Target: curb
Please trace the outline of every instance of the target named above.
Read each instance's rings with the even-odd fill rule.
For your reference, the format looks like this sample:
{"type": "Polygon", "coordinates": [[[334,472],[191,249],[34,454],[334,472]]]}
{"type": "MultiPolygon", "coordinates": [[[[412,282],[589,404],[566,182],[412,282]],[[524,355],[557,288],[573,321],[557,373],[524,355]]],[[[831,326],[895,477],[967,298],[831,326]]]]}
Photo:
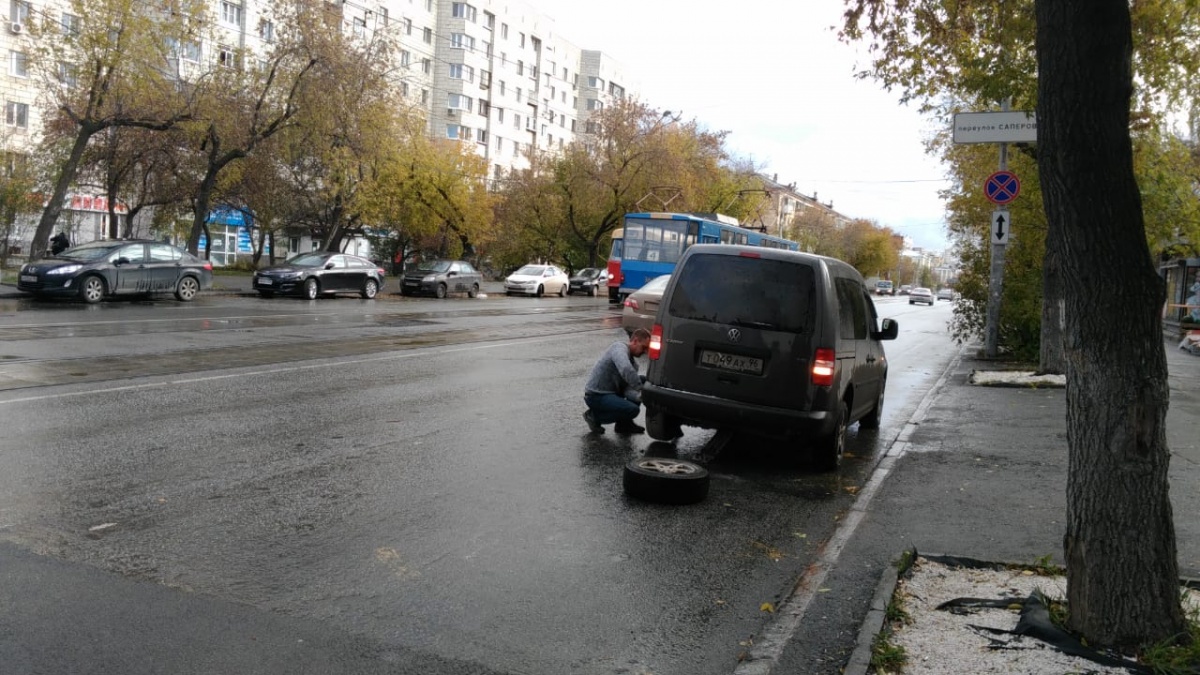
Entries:
{"type": "Polygon", "coordinates": [[[873,647],[876,636],[881,633],[886,617],[886,609],[895,591],[899,577],[899,571],[895,565],[888,565],[882,574],[872,598],[869,610],[859,630],[855,648],[842,672],[846,675],[865,675],[870,672],[873,647]]]}

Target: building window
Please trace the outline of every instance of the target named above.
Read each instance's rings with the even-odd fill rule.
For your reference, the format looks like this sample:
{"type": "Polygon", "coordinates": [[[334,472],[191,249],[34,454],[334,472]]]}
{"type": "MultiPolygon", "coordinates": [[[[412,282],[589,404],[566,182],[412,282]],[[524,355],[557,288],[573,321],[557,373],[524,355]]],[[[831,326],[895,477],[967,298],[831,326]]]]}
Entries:
{"type": "Polygon", "coordinates": [[[425,74],[431,74],[431,65],[432,61],[428,58],[422,58],[422,72],[425,74]]]}
{"type": "Polygon", "coordinates": [[[588,87],[595,89],[604,89],[604,81],[600,78],[593,76],[588,76],[588,87]]]}
{"type": "Polygon", "coordinates": [[[522,102],[523,98],[523,94],[522,89],[518,87],[515,90],[515,97],[517,102],[522,102]]]}
{"type": "Polygon", "coordinates": [[[521,127],[521,118],[520,114],[514,113],[513,116],[514,128],[519,130],[521,127]]]}
{"type": "Polygon", "coordinates": [[[451,33],[451,47],[457,49],[474,50],[475,41],[473,37],[471,36],[459,33],[451,33]]]}
{"type": "Polygon", "coordinates": [[[407,98],[409,94],[409,85],[407,82],[401,81],[400,85],[401,89],[401,93],[403,97],[407,98]]]}
{"type": "Polygon", "coordinates": [[[428,89],[422,89],[421,94],[421,102],[423,105],[427,105],[429,101],[429,93],[428,89]]]}
{"type": "Polygon", "coordinates": [[[458,139],[460,135],[461,126],[455,124],[446,124],[446,137],[449,139],[458,139]]]}
{"type": "Polygon", "coordinates": [[[506,83],[503,81],[499,81],[499,92],[501,96],[505,95],[506,93],[506,83]]]}
{"type": "Polygon", "coordinates": [[[354,37],[361,39],[365,37],[366,33],[366,21],[365,17],[353,17],[352,20],[351,32],[354,37]]]}
{"type": "Polygon", "coordinates": [[[28,77],[28,58],[25,53],[17,51],[10,51],[10,75],[23,78],[28,77]]]}
{"type": "Polygon", "coordinates": [[[260,22],[259,29],[259,34],[261,39],[266,42],[273,42],[275,38],[275,31],[273,22],[264,19],[260,22]]]}
{"type": "Polygon", "coordinates": [[[472,22],[476,22],[477,18],[476,8],[473,6],[466,3],[454,2],[452,5],[452,17],[459,18],[472,22]]]}
{"type": "Polygon", "coordinates": [[[476,141],[480,144],[485,145],[488,143],[488,131],[485,129],[480,129],[476,137],[476,141]]]}
{"type": "Polygon", "coordinates": [[[427,27],[423,29],[423,41],[428,44],[432,44],[432,28],[427,27]]]}
{"type": "Polygon", "coordinates": [[[425,0],[425,7],[426,11],[433,11],[433,0],[425,0]]]}
{"type": "Polygon", "coordinates": [[[572,118],[570,125],[570,131],[574,134],[577,130],[577,120],[573,119],[572,118]]]}
{"type": "Polygon", "coordinates": [[[502,154],[503,150],[503,138],[497,135],[496,140],[496,148],[497,154],[502,154]]]}
{"type": "Polygon", "coordinates": [[[609,93],[614,97],[619,99],[624,98],[625,93],[623,87],[616,84],[610,82],[609,87],[609,93]]]}
{"type": "Polygon", "coordinates": [[[483,99],[478,100],[478,114],[486,117],[490,115],[490,103],[483,99]]]}
{"type": "Polygon", "coordinates": [[[58,66],[57,77],[60,83],[69,88],[74,88],[78,86],[78,68],[73,64],[66,62],[59,62],[58,66]]]}
{"type": "Polygon", "coordinates": [[[491,84],[491,72],[483,69],[480,73],[480,89],[488,89],[491,84]]]}
{"type": "Polygon", "coordinates": [[[508,38],[508,25],[505,23],[501,23],[501,36],[504,40],[508,38]]]}
{"type": "Polygon", "coordinates": [[[9,20],[13,23],[19,23],[23,24],[28,22],[31,9],[30,4],[23,0],[13,0],[10,4],[9,20]]]}
{"type": "Polygon", "coordinates": [[[405,17],[404,22],[404,30],[406,35],[412,35],[413,23],[411,19],[405,17]]]}
{"type": "MultiPolygon", "coordinates": [[[[380,21],[384,27],[388,27],[390,24],[390,17],[388,9],[385,7],[380,7],[378,11],[380,15],[380,21]]],[[[411,27],[411,21],[410,24],[411,27]]]]}
{"type": "Polygon", "coordinates": [[[503,108],[496,108],[497,116],[497,123],[504,123],[505,111],[503,108]]]}
{"type": "Polygon", "coordinates": [[[224,24],[241,27],[243,16],[243,5],[225,0],[221,4],[221,19],[224,24]]]}
{"type": "Polygon", "coordinates": [[[467,111],[471,111],[472,107],[472,98],[464,95],[451,93],[452,94],[448,94],[448,108],[453,109],[467,111]]]}
{"type": "Polygon", "coordinates": [[[217,62],[220,67],[229,68],[237,68],[237,58],[233,48],[226,46],[218,46],[217,62]]]}
{"type": "Polygon", "coordinates": [[[517,60],[517,72],[519,76],[524,74],[524,64],[522,60],[517,60]]]}
{"type": "Polygon", "coordinates": [[[525,40],[525,35],[523,32],[519,33],[519,47],[524,48],[526,43],[525,40]]]}
{"type": "Polygon", "coordinates": [[[70,36],[78,36],[81,28],[81,20],[79,16],[67,13],[63,13],[61,19],[61,29],[64,34],[70,36]]]}
{"type": "Polygon", "coordinates": [[[6,125],[23,129],[28,127],[28,104],[9,101],[6,105],[6,125]]]}
{"type": "Polygon", "coordinates": [[[450,64],[449,69],[449,77],[452,79],[457,79],[472,82],[474,81],[474,70],[472,67],[461,64],[450,64]]]}
{"type": "Polygon", "coordinates": [[[410,66],[411,58],[411,53],[406,50],[401,50],[400,55],[400,63],[401,67],[406,69],[410,66]]]}
{"type": "Polygon", "coordinates": [[[598,111],[603,109],[603,102],[596,99],[587,99],[587,110],[592,111],[598,111]]]}

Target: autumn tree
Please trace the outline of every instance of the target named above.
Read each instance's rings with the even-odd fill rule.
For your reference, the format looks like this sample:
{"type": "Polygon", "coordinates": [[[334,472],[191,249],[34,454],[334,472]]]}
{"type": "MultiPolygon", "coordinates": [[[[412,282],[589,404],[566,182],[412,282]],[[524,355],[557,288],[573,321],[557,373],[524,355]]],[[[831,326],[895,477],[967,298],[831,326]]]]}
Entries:
{"type": "Polygon", "coordinates": [[[0,269],[6,267],[10,253],[10,245],[18,220],[21,216],[35,213],[41,208],[41,204],[34,191],[37,175],[27,156],[13,153],[6,153],[3,158],[5,163],[0,167],[0,269]]]}
{"type": "Polygon", "coordinates": [[[1164,105],[1195,100],[1199,54],[1193,42],[1199,18],[1191,4],[1166,0],[1031,0],[1000,4],[986,0],[946,3],[930,0],[849,0],[844,35],[851,40],[870,36],[874,62],[868,74],[932,110],[940,100],[978,104],[1012,98],[1015,109],[1036,107],[1038,119],[1037,169],[1047,223],[1045,271],[1061,270],[1056,277],[1046,274],[1044,305],[1062,294],[1062,338],[1067,377],[1067,429],[1069,456],[1067,532],[1063,543],[1068,575],[1069,625],[1092,644],[1131,648],[1186,635],[1180,604],[1175,541],[1167,479],[1169,456],[1163,428],[1167,401],[1166,367],[1159,313],[1165,295],[1152,261],[1140,190],[1153,181],[1145,172],[1139,189],[1131,135],[1164,130],[1164,105]],[[1097,279],[1105,280],[1105,293],[1095,292],[1097,279]]]}
{"type": "Polygon", "coordinates": [[[189,90],[179,87],[169,67],[180,45],[195,41],[198,23],[194,18],[204,15],[203,0],[175,0],[155,6],[134,0],[71,0],[63,13],[47,12],[30,24],[30,66],[47,101],[45,142],[64,146],[63,159],[56,172],[53,188],[32,240],[31,256],[42,255],[64,205],[65,196],[76,179],[83,155],[93,137],[102,130],[116,128],[169,129],[192,116],[189,90]]]}

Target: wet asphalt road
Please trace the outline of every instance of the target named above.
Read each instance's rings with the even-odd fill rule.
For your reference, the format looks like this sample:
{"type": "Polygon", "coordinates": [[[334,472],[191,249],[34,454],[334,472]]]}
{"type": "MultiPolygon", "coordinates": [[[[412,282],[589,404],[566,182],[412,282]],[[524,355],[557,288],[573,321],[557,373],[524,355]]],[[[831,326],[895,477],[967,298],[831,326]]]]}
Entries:
{"type": "MultiPolygon", "coordinates": [[[[688,429],[676,452],[707,464],[714,477],[710,497],[698,506],[664,507],[628,500],[621,492],[621,467],[634,455],[673,451],[642,436],[589,436],[580,418],[582,385],[597,353],[624,333],[603,299],[297,300],[208,296],[188,305],[169,301],[104,303],[98,306],[0,299],[0,513],[0,540],[24,566],[75,566],[79,573],[136,585],[126,602],[191,601],[195,614],[244,623],[260,630],[345,636],[311,659],[351,659],[362,672],[381,664],[422,662],[421,673],[732,673],[740,654],[772,618],[761,606],[782,600],[851,503],[858,487],[955,352],[945,328],[950,306],[909,307],[901,297],[880,300],[880,314],[899,318],[902,338],[887,346],[891,369],[883,430],[852,432],[846,468],[831,476],[786,461],[788,448],[737,438],[717,453],[711,432],[688,429]],[[278,628],[281,618],[304,626],[278,628]]],[[[170,665],[108,661],[91,651],[81,672],[202,672],[195,644],[170,665]]],[[[135,634],[116,630],[109,651],[125,655],[121,641],[135,634]]],[[[174,639],[170,621],[144,628],[174,639]]]]}

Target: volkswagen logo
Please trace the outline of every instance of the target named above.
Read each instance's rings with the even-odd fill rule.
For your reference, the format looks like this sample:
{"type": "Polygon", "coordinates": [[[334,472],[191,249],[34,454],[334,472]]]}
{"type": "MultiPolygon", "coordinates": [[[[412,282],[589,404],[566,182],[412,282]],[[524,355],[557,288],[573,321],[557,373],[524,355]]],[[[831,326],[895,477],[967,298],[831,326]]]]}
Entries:
{"type": "Polygon", "coordinates": [[[741,337],[741,332],[738,328],[733,328],[728,331],[728,337],[730,341],[736,343],[740,341],[741,337]]]}

